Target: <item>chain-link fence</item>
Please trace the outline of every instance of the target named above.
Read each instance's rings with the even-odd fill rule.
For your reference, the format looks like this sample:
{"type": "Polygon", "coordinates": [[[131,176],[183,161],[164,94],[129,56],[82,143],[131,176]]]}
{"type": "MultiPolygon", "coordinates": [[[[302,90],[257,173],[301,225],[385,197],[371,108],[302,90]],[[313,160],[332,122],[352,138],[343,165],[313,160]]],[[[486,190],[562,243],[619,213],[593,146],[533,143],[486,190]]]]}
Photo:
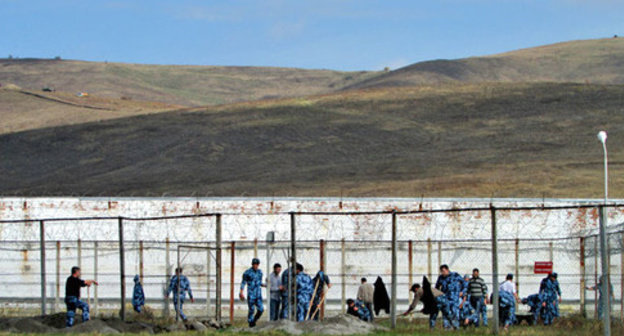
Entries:
{"type": "MultiPolygon", "coordinates": [[[[192,314],[226,316],[232,319],[246,311],[246,304],[237,299],[241,275],[250,265],[252,257],[259,257],[266,276],[274,263],[281,263],[285,269],[293,262],[301,263],[312,277],[320,269],[330,276],[332,287],[327,291],[324,309],[326,315],[344,310],[346,298],[355,297],[362,277],[367,277],[372,284],[380,276],[398,309],[406,307],[410,298],[409,286],[425,277],[435,282],[440,264],[447,264],[454,271],[465,274],[478,267],[490,290],[509,273],[513,273],[521,298],[536,293],[545,274],[536,273],[535,262],[551,262],[560,282],[563,300],[561,310],[565,313],[581,313],[593,318],[597,309],[597,292],[584,288],[596,284],[601,273],[598,232],[599,222],[599,206],[592,204],[526,206],[424,207],[357,210],[357,209],[317,212],[309,210],[285,211],[276,208],[244,209],[206,213],[195,207],[183,209],[184,215],[129,217],[122,216],[69,218],[32,217],[0,220],[1,263],[0,282],[2,307],[4,314],[36,311],[63,311],[64,284],[72,265],[83,268],[83,277],[99,280],[100,286],[90,288],[83,296],[90,301],[93,312],[126,310],[124,303],[130,301],[134,276],[138,275],[143,284],[149,309],[164,315],[172,315],[172,303],[166,297],[169,279],[179,265],[190,280],[196,303],[188,306],[192,314]],[[493,274],[495,258],[498,272],[493,274]],[[492,254],[496,242],[496,259],[492,254]]],[[[624,219],[624,206],[612,205],[607,207],[609,272],[614,296],[613,317],[622,318],[624,219]]]]}

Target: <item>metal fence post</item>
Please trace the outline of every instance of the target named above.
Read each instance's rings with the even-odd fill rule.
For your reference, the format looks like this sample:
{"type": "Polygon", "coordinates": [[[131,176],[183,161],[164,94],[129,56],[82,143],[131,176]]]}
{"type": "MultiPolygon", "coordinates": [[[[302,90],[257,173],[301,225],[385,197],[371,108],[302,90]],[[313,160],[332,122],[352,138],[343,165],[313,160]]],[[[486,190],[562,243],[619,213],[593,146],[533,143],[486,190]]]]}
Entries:
{"type": "Polygon", "coordinates": [[[499,334],[499,298],[498,275],[498,261],[497,248],[498,250],[497,236],[496,209],[492,204],[491,209],[491,233],[492,255],[492,275],[493,295],[492,303],[493,317],[492,330],[494,334],[499,334]]]}
{"type": "Polygon", "coordinates": [[[620,318],[622,323],[624,323],[624,233],[622,233],[621,236],[622,248],[620,251],[620,280],[621,282],[620,287],[620,318]]]}
{"type": "Polygon", "coordinates": [[[346,239],[342,238],[341,243],[341,310],[343,314],[346,313],[346,257],[345,240],[346,239]]]}
{"type": "Polygon", "coordinates": [[[254,240],[254,258],[258,258],[258,240],[256,237],[254,240]]]}
{"type": "MultiPolygon", "coordinates": [[[[594,286],[597,286],[598,282],[598,271],[599,267],[598,258],[599,253],[598,248],[598,236],[594,237],[594,286]]],[[[594,289],[594,318],[598,319],[598,291],[594,289]]]]}
{"type": "Polygon", "coordinates": [[[61,286],[60,279],[60,267],[61,249],[61,245],[60,241],[56,241],[56,285],[55,306],[55,311],[60,308],[60,290],[61,286]]]}
{"type": "MultiPolygon", "coordinates": [[[[408,279],[410,289],[413,283],[413,244],[412,240],[408,240],[408,279]]],[[[410,301],[412,300],[413,294],[410,290],[409,292],[409,297],[410,301]]]]}
{"type": "Polygon", "coordinates": [[[182,292],[181,284],[182,268],[180,254],[181,247],[178,243],[176,250],[177,254],[176,255],[176,269],[174,273],[176,274],[176,292],[174,297],[175,313],[176,311],[175,318],[176,322],[179,321],[181,312],[182,304],[181,296],[182,292]],[[177,304],[175,299],[176,295],[178,298],[177,304]]]}
{"type": "Polygon", "coordinates": [[[579,291],[580,297],[580,311],[582,316],[586,318],[586,309],[585,304],[586,306],[585,289],[586,285],[585,280],[585,238],[581,236],[580,241],[580,293],[579,291]]]}
{"type": "Polygon", "coordinates": [[[394,329],[396,328],[396,320],[397,318],[396,313],[397,283],[397,218],[396,211],[393,211],[392,216],[392,247],[391,268],[392,274],[391,297],[391,328],[394,329]]]}
{"type": "Polygon", "coordinates": [[[296,218],[295,213],[291,212],[290,215],[290,219],[291,225],[290,229],[291,237],[291,264],[289,278],[289,313],[291,321],[297,321],[296,307],[297,309],[296,286],[296,269],[297,265],[296,246],[296,218]]]}
{"type": "Polygon", "coordinates": [[[215,260],[216,267],[216,278],[215,291],[216,289],[215,298],[215,315],[217,320],[221,322],[222,316],[222,276],[222,239],[221,214],[216,214],[216,262],[215,260]]]}
{"type": "Polygon", "coordinates": [[[82,268],[82,242],[80,238],[78,239],[77,240],[77,266],[80,268],[82,268]]]}
{"type": "Polygon", "coordinates": [[[144,244],[142,239],[140,242],[139,240],[139,274],[140,282],[143,283],[144,281],[144,244]]]}
{"type": "MultiPolygon", "coordinates": [[[[98,243],[96,240],[94,243],[94,279],[97,283],[98,279],[98,274],[99,262],[98,258],[99,248],[98,243]]],[[[97,316],[99,310],[98,308],[99,304],[98,299],[98,286],[94,286],[94,303],[93,316],[97,316]]]]}
{"type": "Polygon", "coordinates": [[[438,246],[437,257],[438,261],[437,259],[438,264],[437,267],[441,266],[443,264],[442,259],[442,242],[440,241],[439,240],[437,244],[438,246]]]}
{"type": "Polygon", "coordinates": [[[428,278],[431,283],[432,280],[432,242],[430,238],[428,238],[427,241],[427,270],[428,278]]]}
{"type": "Polygon", "coordinates": [[[229,315],[230,323],[233,324],[234,318],[234,297],[235,267],[235,242],[233,241],[232,240],[230,249],[231,249],[230,255],[231,259],[230,268],[230,296],[229,311],[229,315]]]}
{"type": "Polygon", "coordinates": [[[609,283],[610,284],[608,259],[609,260],[606,249],[607,241],[607,232],[606,234],[607,221],[606,206],[599,206],[600,241],[601,259],[602,280],[602,302],[601,302],[603,309],[603,330],[605,336],[611,336],[610,330],[611,328],[610,323],[611,319],[610,315],[611,313],[610,296],[611,296],[609,283]]]}
{"type": "Polygon", "coordinates": [[[45,242],[45,226],[44,221],[39,221],[40,233],[40,264],[41,280],[40,278],[41,284],[41,311],[42,315],[46,315],[46,272],[46,262],[45,257],[46,259],[45,242]]]}
{"type": "Polygon", "coordinates": [[[125,269],[125,257],[124,240],[123,221],[122,217],[119,217],[118,220],[119,246],[119,255],[120,253],[119,259],[120,263],[119,267],[120,271],[120,287],[121,291],[120,295],[121,297],[120,304],[121,302],[120,316],[121,320],[125,320],[125,302],[126,298],[125,269]]]}
{"type": "MultiPolygon", "coordinates": [[[[322,238],[320,241],[319,252],[319,259],[320,263],[319,267],[321,272],[325,273],[325,242],[322,238]]],[[[319,318],[321,321],[324,319],[325,301],[323,300],[319,309],[319,318]]]]}
{"type": "Polygon", "coordinates": [[[518,294],[519,297],[520,295],[520,284],[519,263],[519,239],[515,239],[515,264],[516,290],[518,294]]]}
{"type": "MultiPolygon", "coordinates": [[[[165,244],[165,286],[164,290],[166,294],[167,293],[170,281],[172,277],[171,273],[170,254],[170,241],[169,237],[166,237],[165,244]]],[[[168,295],[165,295],[164,298],[163,317],[169,317],[169,299],[168,295]]]]}
{"type": "Polygon", "coordinates": [[[211,300],[210,291],[210,276],[211,260],[210,243],[208,243],[207,246],[207,254],[206,259],[207,257],[206,266],[206,288],[207,286],[206,293],[206,313],[208,317],[210,314],[210,298],[211,300]]]}

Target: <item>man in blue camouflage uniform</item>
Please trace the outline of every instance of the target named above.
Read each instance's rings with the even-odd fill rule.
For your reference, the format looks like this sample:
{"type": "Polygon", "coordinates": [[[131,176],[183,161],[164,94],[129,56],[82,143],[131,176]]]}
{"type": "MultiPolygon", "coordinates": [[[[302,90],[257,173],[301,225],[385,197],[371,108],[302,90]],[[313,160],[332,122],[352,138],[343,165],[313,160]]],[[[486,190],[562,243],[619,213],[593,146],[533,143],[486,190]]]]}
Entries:
{"type": "Polygon", "coordinates": [[[512,325],[514,324],[515,320],[515,311],[516,301],[514,295],[506,291],[499,291],[499,306],[501,310],[502,321],[506,330],[512,325]]]}
{"type": "Polygon", "coordinates": [[[450,315],[448,301],[446,295],[442,292],[434,288],[431,288],[435,300],[437,311],[430,314],[429,319],[429,325],[431,329],[434,329],[439,313],[442,313],[443,317],[450,315]]]}
{"type": "Polygon", "coordinates": [[[348,306],[347,313],[354,316],[358,317],[362,321],[370,322],[372,317],[371,311],[367,308],[363,302],[358,300],[354,301],[353,299],[348,299],[346,302],[348,306]]]}
{"type": "Polygon", "coordinates": [[[246,301],[243,291],[246,285],[247,287],[248,318],[249,327],[254,327],[264,311],[261,288],[264,286],[262,282],[263,272],[259,269],[260,261],[258,258],[253,258],[252,263],[252,267],[245,271],[242,277],[239,296],[242,301],[246,301]]]}
{"type": "Polygon", "coordinates": [[[544,319],[544,325],[550,325],[558,315],[557,303],[560,298],[560,293],[559,284],[556,278],[556,273],[550,273],[547,278],[543,279],[540,285],[540,293],[543,299],[542,306],[542,315],[544,319]]]}
{"type": "Polygon", "coordinates": [[[442,309],[444,328],[448,329],[452,328],[457,329],[459,328],[459,316],[460,294],[464,285],[464,281],[458,273],[450,271],[448,265],[443,265],[439,267],[441,273],[436,282],[435,288],[443,292],[446,300],[446,309],[442,309]]]}
{"type": "Polygon", "coordinates": [[[310,303],[311,299],[314,289],[311,277],[308,274],[304,273],[303,265],[297,263],[296,268],[296,282],[297,304],[296,309],[297,317],[297,321],[304,321],[307,313],[310,307],[310,303]]]}
{"type": "Polygon", "coordinates": [[[140,279],[139,275],[135,275],[134,280],[135,286],[134,284],[132,303],[133,307],[136,312],[141,313],[143,307],[145,303],[145,297],[142,285],[140,281],[140,279]]]}
{"type": "Polygon", "coordinates": [[[177,316],[181,317],[183,321],[187,321],[187,317],[183,311],[183,307],[187,292],[192,303],[194,302],[194,300],[190,284],[190,282],[186,276],[181,273],[183,272],[182,268],[177,268],[175,272],[176,273],[170,280],[169,284],[168,289],[165,296],[168,297],[170,293],[173,293],[173,300],[175,309],[177,316]]]}
{"type": "Polygon", "coordinates": [[[289,298],[290,288],[290,284],[289,280],[291,268],[287,268],[286,270],[282,272],[281,279],[282,288],[281,286],[282,301],[282,305],[280,313],[280,319],[289,319],[289,309],[290,305],[289,298]]]}
{"type": "Polygon", "coordinates": [[[542,295],[538,293],[539,294],[533,294],[522,300],[522,302],[530,307],[530,311],[533,315],[532,325],[536,325],[539,319],[540,315],[542,311],[542,306],[543,300],[542,295]]]}
{"type": "Polygon", "coordinates": [[[474,307],[472,307],[470,298],[469,287],[470,279],[470,275],[465,274],[463,279],[464,283],[462,289],[460,293],[461,300],[460,307],[460,320],[466,327],[470,323],[473,316],[474,307]]]}
{"type": "Polygon", "coordinates": [[[320,308],[319,306],[323,296],[325,292],[324,288],[326,284],[328,288],[331,288],[330,278],[323,271],[319,271],[313,279],[313,284],[317,289],[314,295],[313,302],[310,314],[310,318],[315,320],[319,319],[320,312],[320,308]]]}

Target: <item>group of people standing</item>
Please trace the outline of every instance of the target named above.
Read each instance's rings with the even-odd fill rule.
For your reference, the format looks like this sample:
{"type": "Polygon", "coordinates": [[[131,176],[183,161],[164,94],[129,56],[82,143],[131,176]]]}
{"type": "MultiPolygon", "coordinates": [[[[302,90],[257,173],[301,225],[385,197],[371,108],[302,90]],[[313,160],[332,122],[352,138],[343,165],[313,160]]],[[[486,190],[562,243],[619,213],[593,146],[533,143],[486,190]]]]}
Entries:
{"type": "Polygon", "coordinates": [[[444,329],[458,329],[461,323],[467,325],[471,323],[478,326],[481,320],[483,325],[487,325],[487,294],[488,288],[483,279],[479,275],[479,270],[475,268],[471,278],[469,275],[461,276],[457,273],[450,270],[447,264],[440,266],[440,274],[434,286],[430,285],[425,277],[422,287],[420,284],[414,284],[410,289],[414,296],[413,300],[408,309],[403,315],[407,315],[415,309],[419,302],[423,302],[425,306],[421,312],[429,315],[429,322],[430,328],[434,328],[438,317],[442,312],[443,322],[444,329]]]}
{"type": "MultiPolygon", "coordinates": [[[[268,277],[270,301],[270,320],[287,319],[289,315],[291,303],[296,302],[295,312],[297,321],[312,319],[317,320],[320,313],[320,308],[325,298],[325,287],[330,288],[331,284],[329,277],[322,271],[317,272],[314,278],[305,273],[303,265],[297,263],[294,270],[288,269],[282,271],[281,265],[277,263],[273,265],[273,271],[268,277]],[[296,300],[289,299],[291,286],[290,279],[294,275],[294,281],[296,300]]],[[[240,289],[240,299],[248,302],[248,323],[250,327],[254,327],[264,311],[262,296],[262,287],[268,287],[263,281],[263,275],[258,258],[253,258],[251,267],[243,273],[240,289]],[[247,287],[247,299],[244,294],[245,287],[247,287]]]]}

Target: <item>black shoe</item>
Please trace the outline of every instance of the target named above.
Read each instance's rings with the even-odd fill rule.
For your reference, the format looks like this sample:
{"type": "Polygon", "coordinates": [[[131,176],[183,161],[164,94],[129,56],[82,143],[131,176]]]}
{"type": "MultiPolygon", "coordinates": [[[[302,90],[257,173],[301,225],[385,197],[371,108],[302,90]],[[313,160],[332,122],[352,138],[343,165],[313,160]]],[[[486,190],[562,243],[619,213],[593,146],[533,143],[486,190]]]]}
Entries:
{"type": "Polygon", "coordinates": [[[249,327],[252,328],[256,326],[256,322],[254,320],[253,322],[249,322],[249,327]]]}

